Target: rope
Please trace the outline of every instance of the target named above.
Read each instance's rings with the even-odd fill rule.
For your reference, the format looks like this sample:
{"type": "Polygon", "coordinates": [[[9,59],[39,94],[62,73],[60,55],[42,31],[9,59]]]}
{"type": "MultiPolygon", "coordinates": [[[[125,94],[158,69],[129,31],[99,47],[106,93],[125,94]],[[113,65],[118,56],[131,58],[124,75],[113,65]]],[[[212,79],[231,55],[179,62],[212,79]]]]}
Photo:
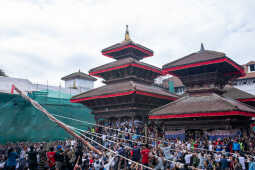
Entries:
{"type": "Polygon", "coordinates": [[[75,132],[79,134],[85,138],[98,145],[112,153],[116,154],[118,156],[131,162],[136,164],[137,165],[143,166],[145,168],[153,170],[153,168],[146,166],[140,163],[134,161],[121,155],[116,152],[114,152],[114,151],[110,149],[105,147],[94,140],[86,136],[77,130],[74,130],[75,132]]]}
{"type": "MultiPolygon", "coordinates": [[[[55,114],[52,115],[66,119],[73,120],[79,122],[85,123],[96,126],[101,127],[108,129],[110,129],[123,133],[133,134],[138,136],[141,137],[147,138],[151,140],[152,141],[157,141],[169,143],[169,142],[165,140],[161,140],[154,138],[148,137],[141,135],[135,133],[122,131],[120,130],[105,126],[92,123],[89,122],[76,119],[63,116],[55,114]]],[[[209,152],[218,153],[220,153],[218,152],[225,154],[223,153],[228,153],[234,155],[236,154],[234,153],[222,151],[211,151],[207,149],[197,148],[196,149],[196,150],[200,150],[209,152]]],[[[246,154],[246,156],[253,157],[253,155],[249,154],[250,155],[246,154]]],[[[171,149],[171,150],[175,150],[176,151],[175,149],[171,149]]],[[[184,148],[182,147],[182,149],[186,149],[184,148]]],[[[181,150],[176,150],[179,151],[181,150]]]]}
{"type": "MultiPolygon", "coordinates": [[[[139,142],[133,140],[122,138],[121,138],[114,136],[108,136],[107,134],[108,137],[117,139],[124,140],[135,143],[140,144],[146,145],[145,144],[147,143],[139,142]]],[[[86,131],[86,132],[94,134],[98,134],[103,135],[99,133],[86,131]]],[[[77,129],[83,132],[85,131],[77,128],[75,129],[77,129]]],[[[148,145],[153,146],[152,144],[148,144],[148,145]]]]}
{"type": "MultiPolygon", "coordinates": [[[[70,128],[78,130],[87,134],[89,134],[96,137],[101,138],[101,136],[94,135],[96,134],[100,134],[98,133],[92,133],[88,131],[77,128],[70,126],[69,126],[70,128]]],[[[162,159],[171,163],[178,164],[182,166],[184,166],[184,164],[179,162],[174,161],[166,159],[167,158],[162,157],[162,159]]],[[[119,143],[108,139],[104,139],[113,143],[119,144],[119,143]]],[[[133,148],[126,145],[123,145],[126,147],[130,149],[134,149],[133,148]]],[[[151,155],[156,158],[160,158],[160,157],[156,155],[151,155]]],[[[120,139],[124,139],[122,138],[117,138],[120,139]]],[[[110,136],[108,137],[112,137],[114,136],[110,136]]],[[[133,142],[135,141],[130,140],[133,142]]],[[[191,167],[193,166],[188,166],[191,167]]],[[[125,138],[124,140],[126,140],[125,138]]],[[[122,142],[121,144],[123,144],[122,142]]],[[[179,149],[178,151],[180,151],[179,149]]]]}
{"type": "Polygon", "coordinates": [[[135,133],[122,131],[120,130],[105,126],[92,123],[88,122],[89,121],[84,121],[72,118],[59,115],[55,114],[52,114],[52,115],[66,119],[72,120],[85,123],[99,127],[102,127],[108,129],[114,130],[122,133],[126,133],[136,135],[140,137],[149,138],[147,139],[159,141],[163,142],[164,141],[154,138],[148,137],[141,135],[135,133]]]}
{"type": "Polygon", "coordinates": [[[75,133],[62,122],[57,119],[52,115],[44,108],[37,102],[35,101],[25,94],[14,85],[12,85],[12,88],[18,92],[23,98],[31,103],[35,108],[39,110],[43,113],[52,121],[58,125],[62,128],[68,133],[74,137],[77,138],[82,141],[84,145],[85,145],[92,150],[100,155],[102,154],[101,151],[100,151],[95,148],[89,143],[85,140],[75,133]]]}

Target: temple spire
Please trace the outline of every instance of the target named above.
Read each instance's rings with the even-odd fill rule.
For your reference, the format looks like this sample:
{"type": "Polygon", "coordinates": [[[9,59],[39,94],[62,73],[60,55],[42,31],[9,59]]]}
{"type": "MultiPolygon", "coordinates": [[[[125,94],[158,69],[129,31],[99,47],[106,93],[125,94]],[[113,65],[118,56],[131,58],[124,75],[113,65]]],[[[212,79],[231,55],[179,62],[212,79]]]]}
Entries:
{"type": "Polygon", "coordinates": [[[125,41],[130,41],[131,40],[129,34],[128,25],[126,25],[125,39],[125,41]]]}
{"type": "Polygon", "coordinates": [[[205,50],[204,47],[203,43],[201,43],[200,52],[205,50]]]}

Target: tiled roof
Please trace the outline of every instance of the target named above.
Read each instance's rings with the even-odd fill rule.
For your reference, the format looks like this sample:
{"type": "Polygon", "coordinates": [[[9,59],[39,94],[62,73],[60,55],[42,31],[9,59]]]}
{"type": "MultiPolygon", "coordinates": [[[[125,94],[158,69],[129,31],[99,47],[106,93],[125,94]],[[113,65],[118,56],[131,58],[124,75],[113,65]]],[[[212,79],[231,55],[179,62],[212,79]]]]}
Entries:
{"type": "Polygon", "coordinates": [[[151,115],[174,115],[183,114],[202,113],[220,112],[237,111],[241,111],[255,113],[255,108],[253,108],[247,105],[235,100],[229,98],[225,98],[218,95],[214,93],[207,93],[209,94],[191,95],[186,95],[183,97],[175,101],[168,104],[155,109],[151,111],[151,115]]]}
{"type": "Polygon", "coordinates": [[[96,81],[97,79],[85,73],[79,71],[74,73],[73,73],[69,75],[62,77],[61,80],[67,80],[75,78],[80,78],[93,81],[96,81]]]}
{"type": "Polygon", "coordinates": [[[91,72],[95,72],[107,69],[112,68],[119,66],[120,66],[133,63],[145,66],[161,71],[161,69],[152,65],[142,62],[139,61],[135,59],[130,57],[131,58],[126,58],[111,62],[112,63],[108,63],[104,65],[94,68],[89,71],[91,74],[91,72]]]}
{"type": "Polygon", "coordinates": [[[103,53],[108,51],[114,49],[129,45],[133,45],[143,49],[152,53],[154,52],[148,48],[145,47],[139,44],[134,42],[131,40],[127,41],[123,41],[119,43],[117,43],[113,45],[102,50],[103,53]]]}
{"type": "Polygon", "coordinates": [[[255,95],[251,94],[237,88],[233,87],[229,85],[226,85],[224,89],[225,93],[223,93],[224,98],[225,97],[228,97],[234,99],[252,99],[250,98],[254,99],[255,97],[255,95]]]}
{"type": "Polygon", "coordinates": [[[90,97],[107,95],[112,94],[125,92],[134,91],[136,90],[146,92],[169,97],[178,98],[177,95],[173,94],[162,88],[149,85],[143,84],[137,82],[131,81],[127,81],[125,82],[120,82],[107,85],[97,88],[93,89],[81,94],[74,96],[73,96],[71,100],[76,99],[78,99],[90,97]]]}
{"type": "Polygon", "coordinates": [[[225,53],[218,52],[214,51],[204,50],[203,51],[199,51],[186,56],[174,61],[167,64],[163,65],[163,69],[170,68],[177,66],[186,65],[199,62],[207,61],[221,58],[225,57],[225,53]]]}

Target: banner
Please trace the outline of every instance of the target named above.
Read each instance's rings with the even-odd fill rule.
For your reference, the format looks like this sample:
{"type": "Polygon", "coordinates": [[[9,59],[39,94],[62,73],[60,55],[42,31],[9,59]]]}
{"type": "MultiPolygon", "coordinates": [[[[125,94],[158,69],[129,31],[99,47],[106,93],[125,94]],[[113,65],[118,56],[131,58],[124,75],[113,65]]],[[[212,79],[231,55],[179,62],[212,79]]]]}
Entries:
{"type": "Polygon", "coordinates": [[[224,138],[233,137],[237,137],[241,135],[241,131],[238,129],[234,129],[232,130],[216,130],[209,132],[204,132],[206,133],[204,134],[208,136],[210,140],[216,140],[220,138],[222,139],[224,138]]]}
{"type": "Polygon", "coordinates": [[[166,131],[165,134],[165,138],[168,139],[177,139],[177,138],[181,140],[184,140],[185,138],[185,130],[179,130],[177,131],[166,131]]]}

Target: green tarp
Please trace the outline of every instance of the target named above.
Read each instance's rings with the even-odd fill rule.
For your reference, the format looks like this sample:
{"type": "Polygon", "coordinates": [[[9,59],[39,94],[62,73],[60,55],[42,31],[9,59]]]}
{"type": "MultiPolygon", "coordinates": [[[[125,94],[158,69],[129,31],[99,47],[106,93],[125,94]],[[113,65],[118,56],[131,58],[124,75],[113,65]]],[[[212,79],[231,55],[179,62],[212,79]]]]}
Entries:
{"type": "MultiPolygon", "coordinates": [[[[30,141],[34,142],[41,141],[47,141],[62,140],[66,139],[70,136],[61,128],[51,121],[41,112],[36,109],[28,102],[24,100],[21,96],[17,95],[13,95],[4,93],[0,93],[0,143],[12,142],[25,141],[30,141]]],[[[49,97],[50,95],[48,92],[36,93],[30,94],[30,98],[31,97],[38,102],[51,113],[67,117],[73,118],[90,122],[94,124],[94,116],[92,115],[90,110],[83,105],[80,104],[70,103],[68,98],[57,98],[49,97]]],[[[55,117],[58,119],[69,125],[82,129],[86,129],[88,126],[87,124],[61,118],[55,117]]]]}

